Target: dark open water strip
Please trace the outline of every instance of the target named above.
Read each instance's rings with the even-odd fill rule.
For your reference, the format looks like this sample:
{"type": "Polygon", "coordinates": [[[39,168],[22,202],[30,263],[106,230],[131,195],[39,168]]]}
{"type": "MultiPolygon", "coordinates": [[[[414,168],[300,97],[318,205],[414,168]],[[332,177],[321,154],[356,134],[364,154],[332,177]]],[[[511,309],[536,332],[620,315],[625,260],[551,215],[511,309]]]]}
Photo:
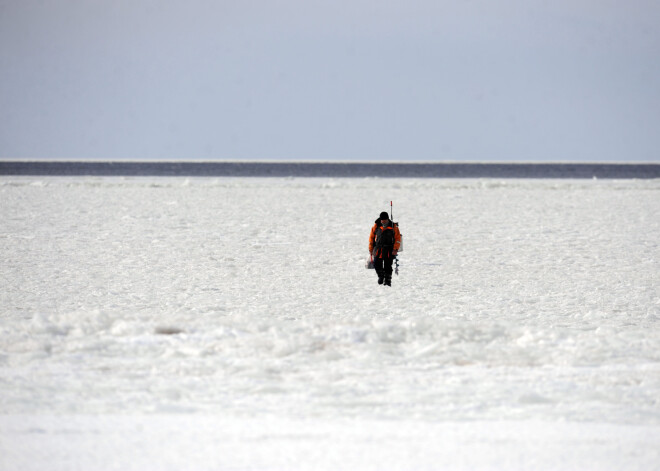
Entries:
{"type": "Polygon", "coordinates": [[[0,175],[29,176],[179,176],[212,177],[349,177],[362,178],[369,177],[392,178],[515,178],[640,179],[660,178],[660,163],[629,164],[591,163],[379,163],[284,162],[153,162],[137,161],[133,162],[113,161],[0,161],[0,175]]]}

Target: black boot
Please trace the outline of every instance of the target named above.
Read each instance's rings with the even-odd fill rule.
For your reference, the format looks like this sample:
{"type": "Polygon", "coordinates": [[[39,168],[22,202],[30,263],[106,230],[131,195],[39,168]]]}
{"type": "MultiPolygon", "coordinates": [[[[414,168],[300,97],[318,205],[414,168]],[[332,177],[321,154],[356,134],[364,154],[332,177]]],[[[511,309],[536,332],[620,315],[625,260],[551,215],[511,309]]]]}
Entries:
{"type": "Polygon", "coordinates": [[[391,278],[385,278],[384,283],[384,285],[389,286],[391,286],[391,278]]]}
{"type": "Polygon", "coordinates": [[[381,276],[379,276],[378,279],[378,284],[381,285],[384,283],[384,278],[381,276]]]}

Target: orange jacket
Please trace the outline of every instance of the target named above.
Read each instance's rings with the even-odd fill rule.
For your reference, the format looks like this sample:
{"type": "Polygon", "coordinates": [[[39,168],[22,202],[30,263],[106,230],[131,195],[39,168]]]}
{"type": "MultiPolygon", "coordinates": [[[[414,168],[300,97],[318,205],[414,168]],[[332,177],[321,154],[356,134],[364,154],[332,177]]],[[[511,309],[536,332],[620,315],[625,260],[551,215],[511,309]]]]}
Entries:
{"type": "Polygon", "coordinates": [[[369,240],[369,252],[380,257],[380,253],[374,253],[375,241],[377,233],[379,229],[383,228],[383,230],[393,230],[394,234],[395,244],[394,242],[393,252],[397,252],[399,249],[401,241],[401,235],[398,226],[390,221],[387,226],[381,226],[380,220],[376,220],[374,225],[371,230],[369,240]]]}

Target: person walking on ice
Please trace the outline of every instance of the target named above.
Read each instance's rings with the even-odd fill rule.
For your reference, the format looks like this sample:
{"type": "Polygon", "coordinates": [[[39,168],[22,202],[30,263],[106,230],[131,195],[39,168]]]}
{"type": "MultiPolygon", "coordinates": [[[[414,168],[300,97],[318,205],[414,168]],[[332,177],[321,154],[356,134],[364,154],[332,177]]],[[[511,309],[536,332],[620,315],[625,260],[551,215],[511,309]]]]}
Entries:
{"type": "Polygon", "coordinates": [[[371,230],[369,241],[369,252],[373,257],[374,267],[378,276],[378,284],[381,285],[391,286],[392,276],[392,268],[393,262],[401,245],[401,235],[397,224],[392,222],[387,212],[381,212],[379,216],[371,230]]]}

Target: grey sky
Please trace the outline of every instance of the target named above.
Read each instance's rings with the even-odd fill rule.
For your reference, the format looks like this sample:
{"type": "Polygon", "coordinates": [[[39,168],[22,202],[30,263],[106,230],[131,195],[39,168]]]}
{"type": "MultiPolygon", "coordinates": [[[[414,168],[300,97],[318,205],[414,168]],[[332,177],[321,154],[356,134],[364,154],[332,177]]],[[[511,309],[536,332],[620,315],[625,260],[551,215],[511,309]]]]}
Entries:
{"type": "Polygon", "coordinates": [[[660,2],[653,0],[405,0],[306,0],[244,0],[236,2],[203,0],[0,0],[0,158],[297,160],[528,161],[660,161],[660,2]]]}

